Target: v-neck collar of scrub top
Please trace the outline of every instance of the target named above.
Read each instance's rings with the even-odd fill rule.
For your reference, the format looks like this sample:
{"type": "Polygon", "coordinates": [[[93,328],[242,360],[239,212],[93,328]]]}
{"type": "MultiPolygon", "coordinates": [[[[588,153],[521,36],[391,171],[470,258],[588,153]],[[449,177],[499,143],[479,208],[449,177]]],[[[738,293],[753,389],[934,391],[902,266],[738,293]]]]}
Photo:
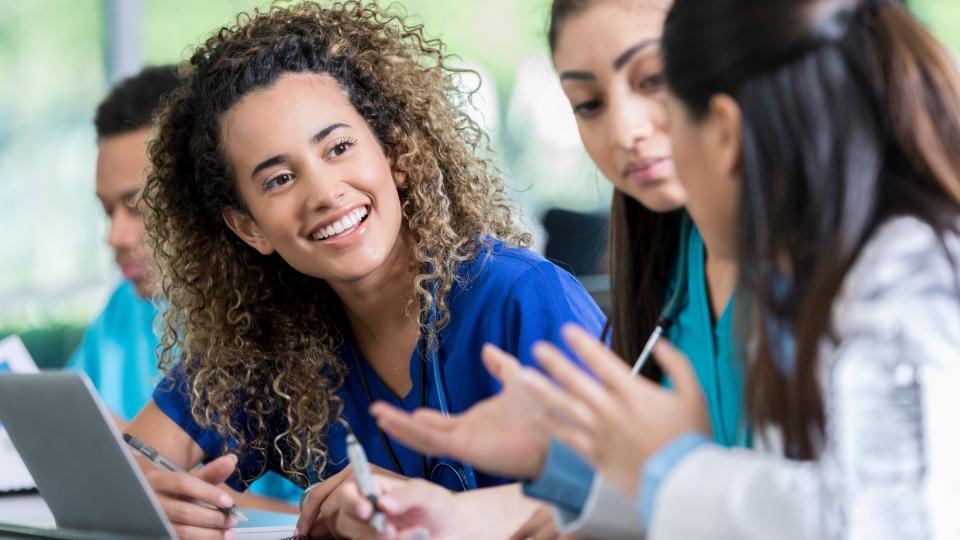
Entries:
{"type": "Polygon", "coordinates": [[[705,247],[699,231],[693,225],[689,237],[681,240],[688,242],[687,259],[687,293],[681,310],[674,323],[667,331],[667,338],[688,356],[701,385],[709,411],[715,441],[725,446],[748,446],[750,437],[747,429],[741,429],[742,401],[744,374],[743,363],[738,354],[740,349],[733,343],[733,314],[736,291],[731,297],[718,320],[714,324],[708,297],[705,270],[705,247]]]}

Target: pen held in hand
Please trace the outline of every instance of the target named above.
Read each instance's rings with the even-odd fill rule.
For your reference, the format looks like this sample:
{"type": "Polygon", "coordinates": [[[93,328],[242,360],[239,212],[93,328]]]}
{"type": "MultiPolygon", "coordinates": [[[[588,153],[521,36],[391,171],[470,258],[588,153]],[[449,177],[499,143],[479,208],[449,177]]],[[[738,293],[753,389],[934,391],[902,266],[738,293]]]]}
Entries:
{"type": "MultiPolygon", "coordinates": [[[[173,472],[188,472],[158,452],[142,440],[127,433],[123,433],[123,439],[129,446],[141,456],[159,468],[173,472]]],[[[213,507],[214,509],[227,512],[231,515],[238,519],[242,523],[249,519],[234,505],[228,508],[213,507]]]]}
{"type": "Polygon", "coordinates": [[[643,368],[651,356],[654,347],[664,332],[664,328],[663,324],[657,324],[644,346],[641,352],[635,362],[631,371],[631,375],[636,376],[643,368]]]}
{"type": "Polygon", "coordinates": [[[371,469],[363,449],[352,432],[348,432],[346,437],[348,458],[353,468],[354,476],[361,494],[371,502],[374,511],[368,522],[378,534],[383,534],[386,527],[386,517],[379,509],[377,502],[376,488],[373,481],[371,469]]]}

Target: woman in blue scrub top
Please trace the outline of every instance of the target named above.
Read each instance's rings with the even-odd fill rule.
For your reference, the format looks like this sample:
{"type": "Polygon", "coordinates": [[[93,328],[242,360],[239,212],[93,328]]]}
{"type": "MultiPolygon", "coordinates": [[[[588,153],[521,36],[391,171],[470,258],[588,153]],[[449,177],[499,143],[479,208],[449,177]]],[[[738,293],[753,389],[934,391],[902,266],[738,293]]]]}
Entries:
{"type": "Polygon", "coordinates": [[[181,85],[164,107],[150,155],[154,166],[145,189],[148,234],[156,251],[169,308],[165,319],[163,360],[177,364],[127,430],[185,468],[210,462],[192,475],[145,469],[149,480],[181,538],[230,536],[233,520],[190,500],[225,508],[231,502],[216,485],[224,481],[240,490],[265,470],[274,470],[304,485],[321,482],[305,502],[297,530],[318,535],[333,531],[328,518],[336,514],[337,489],[349,474],[344,446],[346,423],[380,471],[430,480],[452,491],[478,486],[476,499],[512,503],[495,520],[483,519],[479,525],[487,537],[505,537],[534,509],[506,479],[473,472],[469,466],[415,453],[381,432],[366,409],[378,399],[409,410],[426,407],[458,413],[499,390],[499,384],[480,364],[480,347],[490,341],[532,364],[528,353],[534,340],[558,336],[562,324],[575,320],[600,335],[604,318],[590,297],[570,275],[525,249],[529,236],[516,229],[503,186],[490,161],[476,154],[485,137],[454,100],[454,82],[435,43],[373,4],[322,7],[309,3],[286,9],[278,6],[220,30],[193,54],[181,85]]]}

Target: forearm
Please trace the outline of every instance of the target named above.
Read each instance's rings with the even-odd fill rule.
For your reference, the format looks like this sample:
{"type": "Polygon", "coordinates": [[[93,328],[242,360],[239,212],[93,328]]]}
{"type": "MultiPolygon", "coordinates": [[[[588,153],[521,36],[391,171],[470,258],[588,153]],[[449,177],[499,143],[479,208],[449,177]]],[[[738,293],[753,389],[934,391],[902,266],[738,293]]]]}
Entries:
{"type": "Polygon", "coordinates": [[[111,410],[110,415],[111,419],[117,427],[121,432],[125,431],[128,424],[122,417],[111,410]]]}
{"type": "MultiPolygon", "coordinates": [[[[126,427],[124,431],[144,441],[162,455],[187,470],[191,469],[202,461],[206,456],[200,446],[179,426],[158,408],[151,399],[126,427]]],[[[149,464],[144,460],[139,460],[142,466],[149,464]]],[[[150,470],[153,466],[145,466],[145,470],[150,470]]]]}
{"type": "Polygon", "coordinates": [[[527,521],[542,503],[524,496],[519,483],[464,492],[457,495],[457,519],[461,525],[457,527],[463,534],[462,538],[472,540],[483,540],[491,538],[508,538],[527,521]]]}

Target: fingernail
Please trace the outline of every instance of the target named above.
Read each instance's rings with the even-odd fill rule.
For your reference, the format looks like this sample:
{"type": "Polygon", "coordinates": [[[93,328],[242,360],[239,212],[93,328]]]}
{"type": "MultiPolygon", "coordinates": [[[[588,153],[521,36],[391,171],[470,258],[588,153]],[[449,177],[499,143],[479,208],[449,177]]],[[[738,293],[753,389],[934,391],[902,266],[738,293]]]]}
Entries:
{"type": "Polygon", "coordinates": [[[225,494],[221,494],[218,498],[218,502],[222,508],[227,508],[231,507],[235,504],[232,498],[225,494]]]}
{"type": "Polygon", "coordinates": [[[228,519],[227,526],[228,528],[232,528],[239,524],[240,520],[237,516],[232,516],[228,519]]]}
{"type": "Polygon", "coordinates": [[[399,505],[399,501],[392,497],[388,495],[377,498],[377,504],[384,510],[390,512],[394,512],[398,509],[399,505]]]}
{"type": "Polygon", "coordinates": [[[224,536],[224,540],[235,540],[236,536],[236,535],[235,531],[231,530],[229,530],[225,532],[224,536]]]}
{"type": "Polygon", "coordinates": [[[423,528],[419,528],[414,532],[412,536],[412,540],[427,540],[431,537],[429,530],[423,528]]]}

